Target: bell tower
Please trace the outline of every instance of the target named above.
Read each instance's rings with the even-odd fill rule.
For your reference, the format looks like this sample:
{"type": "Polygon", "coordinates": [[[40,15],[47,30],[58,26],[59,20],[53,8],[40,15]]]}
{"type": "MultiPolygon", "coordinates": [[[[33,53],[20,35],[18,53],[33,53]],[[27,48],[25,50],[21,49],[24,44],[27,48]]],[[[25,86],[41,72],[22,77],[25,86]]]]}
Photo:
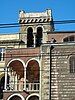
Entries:
{"type": "Polygon", "coordinates": [[[20,39],[27,45],[24,47],[41,47],[39,46],[43,43],[47,43],[48,39],[47,32],[49,31],[53,31],[54,29],[54,27],[52,15],[52,11],[49,9],[47,9],[47,10],[43,12],[39,12],[27,13],[25,11],[21,10],[19,13],[19,17],[20,31],[20,39]]]}

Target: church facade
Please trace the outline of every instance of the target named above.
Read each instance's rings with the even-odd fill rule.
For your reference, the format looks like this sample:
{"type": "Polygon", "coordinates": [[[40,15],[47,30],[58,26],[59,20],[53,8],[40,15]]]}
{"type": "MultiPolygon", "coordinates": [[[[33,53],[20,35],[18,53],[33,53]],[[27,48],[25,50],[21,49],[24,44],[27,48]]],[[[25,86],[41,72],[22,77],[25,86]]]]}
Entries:
{"type": "Polygon", "coordinates": [[[18,33],[10,34],[0,35],[0,99],[5,100],[75,100],[75,41],[75,32],[73,31],[64,31],[58,32],[54,31],[54,25],[53,21],[52,12],[50,9],[47,9],[47,10],[43,12],[27,13],[24,11],[23,10],[19,12],[19,18],[20,32],[18,33]]]}

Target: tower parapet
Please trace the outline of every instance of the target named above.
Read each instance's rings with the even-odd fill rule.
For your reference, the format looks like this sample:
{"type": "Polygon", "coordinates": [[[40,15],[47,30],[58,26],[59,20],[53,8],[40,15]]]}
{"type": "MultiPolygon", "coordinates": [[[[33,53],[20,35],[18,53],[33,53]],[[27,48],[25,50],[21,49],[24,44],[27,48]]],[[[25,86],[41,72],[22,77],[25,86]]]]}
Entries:
{"type": "Polygon", "coordinates": [[[21,10],[19,13],[19,19],[20,17],[19,22],[22,23],[34,23],[39,22],[37,23],[43,22],[47,22],[52,21],[52,11],[49,9],[48,8],[45,12],[41,12],[31,13],[26,13],[25,11],[21,10]]]}
{"type": "Polygon", "coordinates": [[[19,19],[20,27],[20,31],[21,35],[20,33],[20,39],[23,41],[25,41],[23,42],[28,45],[25,47],[35,47],[39,46],[43,43],[47,43],[48,39],[48,35],[47,32],[49,31],[53,31],[54,29],[54,27],[52,15],[52,10],[48,9],[46,11],[42,12],[36,12],[26,13],[25,11],[21,10],[19,13],[19,19]]]}

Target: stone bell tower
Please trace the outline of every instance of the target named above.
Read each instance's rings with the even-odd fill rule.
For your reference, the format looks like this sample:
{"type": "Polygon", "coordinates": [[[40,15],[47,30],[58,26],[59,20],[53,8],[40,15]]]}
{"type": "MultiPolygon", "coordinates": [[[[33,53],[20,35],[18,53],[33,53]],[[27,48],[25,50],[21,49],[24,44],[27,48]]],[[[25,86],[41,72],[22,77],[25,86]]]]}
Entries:
{"type": "Polygon", "coordinates": [[[25,11],[21,10],[19,13],[19,17],[20,31],[20,39],[25,43],[25,47],[38,47],[43,43],[47,43],[48,39],[47,32],[49,31],[53,31],[54,29],[54,27],[52,15],[52,11],[49,9],[45,10],[47,11],[42,12],[38,12],[34,13],[36,12],[30,13],[26,13],[25,11]]]}

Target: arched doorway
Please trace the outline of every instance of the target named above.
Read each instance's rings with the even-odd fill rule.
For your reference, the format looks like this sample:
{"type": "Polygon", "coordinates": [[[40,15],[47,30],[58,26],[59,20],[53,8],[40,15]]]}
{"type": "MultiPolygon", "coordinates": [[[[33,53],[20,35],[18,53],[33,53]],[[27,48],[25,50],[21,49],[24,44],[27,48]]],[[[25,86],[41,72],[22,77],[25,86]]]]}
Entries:
{"type": "Polygon", "coordinates": [[[42,43],[42,31],[43,31],[41,27],[39,27],[37,28],[36,39],[36,47],[39,47],[42,43]]]}
{"type": "Polygon", "coordinates": [[[33,34],[33,30],[30,26],[27,30],[27,47],[33,47],[34,45],[33,46],[34,42],[33,37],[34,39],[33,34]]]}
{"type": "Polygon", "coordinates": [[[31,96],[28,100],[39,100],[39,97],[34,95],[35,96],[31,96]]]}
{"type": "Polygon", "coordinates": [[[16,96],[11,97],[9,100],[22,100],[21,97],[20,97],[16,95],[16,96]]]}
{"type": "Polygon", "coordinates": [[[27,65],[26,72],[26,78],[27,82],[26,80],[26,86],[27,90],[35,91],[39,91],[39,82],[40,72],[39,63],[35,60],[30,60],[27,65]]]}

